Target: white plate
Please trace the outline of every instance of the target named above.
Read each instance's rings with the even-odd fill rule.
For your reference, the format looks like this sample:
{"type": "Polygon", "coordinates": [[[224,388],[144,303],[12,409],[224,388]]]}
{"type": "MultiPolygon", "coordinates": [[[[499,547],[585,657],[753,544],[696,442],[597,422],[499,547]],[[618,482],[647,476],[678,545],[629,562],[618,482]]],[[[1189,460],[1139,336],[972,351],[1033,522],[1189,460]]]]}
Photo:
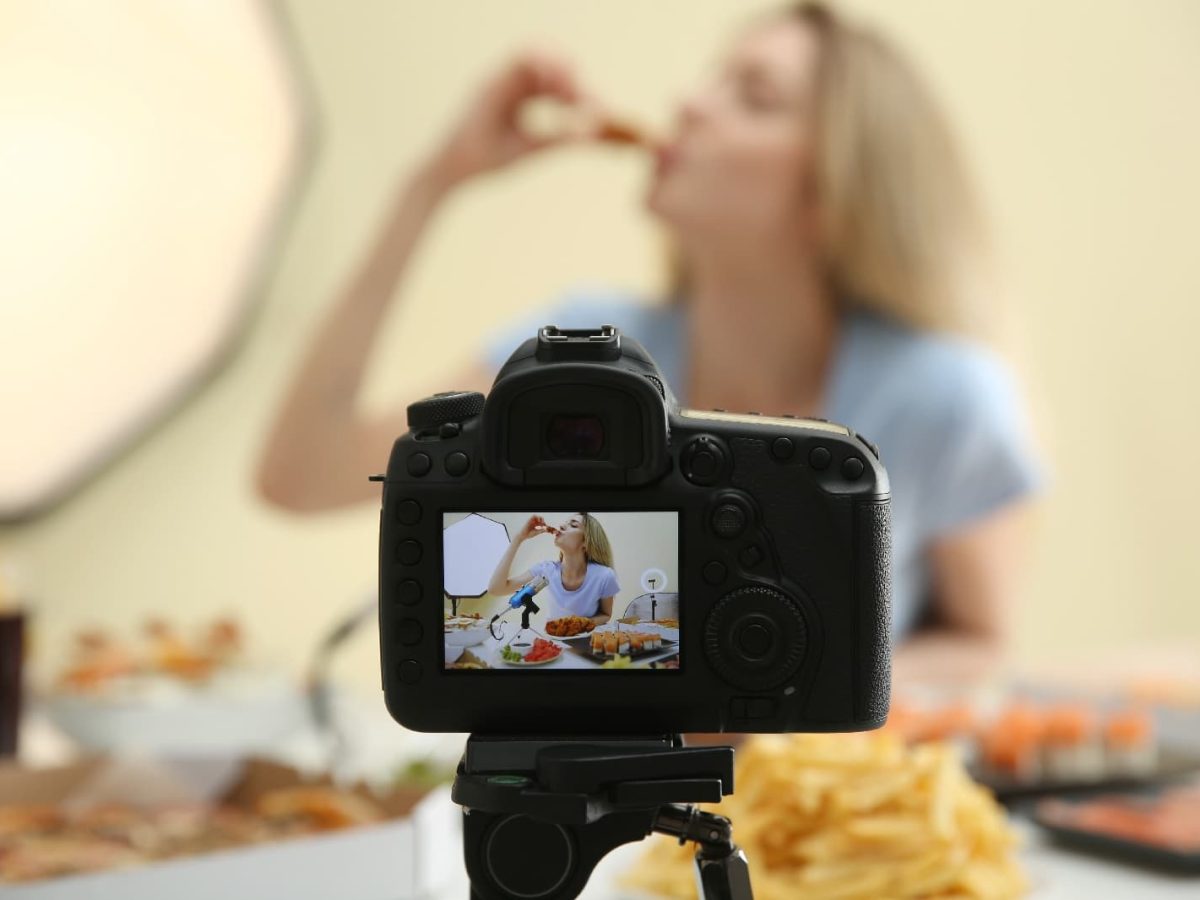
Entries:
{"type": "Polygon", "coordinates": [[[510,666],[519,667],[528,667],[544,665],[558,661],[562,655],[561,649],[559,654],[552,658],[532,662],[528,662],[524,660],[516,661],[511,661],[500,657],[501,661],[510,666]]]}

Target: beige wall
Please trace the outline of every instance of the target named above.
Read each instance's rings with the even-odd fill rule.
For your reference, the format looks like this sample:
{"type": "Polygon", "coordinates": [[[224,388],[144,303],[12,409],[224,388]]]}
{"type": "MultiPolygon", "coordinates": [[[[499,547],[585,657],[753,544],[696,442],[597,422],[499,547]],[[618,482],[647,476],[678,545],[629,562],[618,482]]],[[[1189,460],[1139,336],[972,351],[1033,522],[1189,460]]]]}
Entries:
{"type": "MultiPolygon", "coordinates": [[[[1200,204],[1200,3],[1167,1],[854,2],[922,62],[952,112],[985,188],[1024,336],[1024,359],[1057,475],[1015,641],[1025,662],[1068,653],[1112,661],[1128,642],[1168,641],[1200,632],[1195,577],[1200,483],[1191,470],[1200,432],[1197,409],[1200,272],[1196,251],[1200,204]]],[[[428,148],[476,80],[513,46],[538,39],[570,54],[603,96],[652,122],[665,122],[670,101],[697,76],[752,5],[730,0],[341,3],[307,0],[287,4],[311,72],[324,131],[319,154],[253,333],[235,360],[204,393],[79,497],[41,521],[0,532],[0,554],[21,564],[40,613],[39,655],[45,664],[67,631],[86,620],[131,624],[151,610],[188,619],[209,611],[234,610],[245,619],[263,653],[293,666],[306,656],[321,628],[374,584],[376,517],[373,505],[306,519],[267,509],[253,496],[252,473],[265,427],[311,327],[360,251],[398,176],[428,148]]],[[[589,149],[529,166],[462,191],[439,216],[373,361],[370,404],[391,406],[465,358],[492,325],[581,279],[649,289],[658,277],[658,245],[635,201],[644,172],[629,154],[589,149]]],[[[367,690],[378,684],[373,638],[365,637],[340,665],[367,690]]]]}

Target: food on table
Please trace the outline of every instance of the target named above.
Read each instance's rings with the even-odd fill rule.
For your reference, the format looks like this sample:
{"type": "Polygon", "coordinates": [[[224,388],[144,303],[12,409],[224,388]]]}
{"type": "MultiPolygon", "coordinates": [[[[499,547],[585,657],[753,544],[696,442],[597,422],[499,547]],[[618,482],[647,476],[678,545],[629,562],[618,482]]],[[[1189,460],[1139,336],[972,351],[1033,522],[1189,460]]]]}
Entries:
{"type": "Polygon", "coordinates": [[[265,792],[252,809],[218,805],[178,805],[150,809],[111,803],[77,811],[45,805],[10,806],[0,809],[0,885],[110,869],[376,822],[384,817],[376,803],[356,792],[325,786],[301,786],[265,792]]]}
{"type": "Polygon", "coordinates": [[[455,661],[447,667],[451,669],[466,670],[489,669],[489,665],[469,650],[465,650],[455,661]]]}
{"type": "Polygon", "coordinates": [[[646,623],[645,624],[655,625],[666,628],[679,628],[679,622],[677,619],[669,618],[663,618],[661,619],[656,619],[646,623]]]}
{"type": "Polygon", "coordinates": [[[885,729],[896,732],[909,741],[952,740],[958,742],[984,780],[1035,784],[1039,782],[1089,782],[1122,775],[1144,775],[1154,770],[1159,759],[1152,718],[1146,711],[1130,707],[1106,711],[1101,705],[1083,702],[1044,704],[1014,698],[986,717],[959,701],[918,706],[900,699],[894,701],[885,729]]]}
{"type": "Polygon", "coordinates": [[[500,654],[504,661],[514,664],[530,664],[550,661],[559,657],[562,652],[562,647],[550,641],[540,638],[536,638],[530,650],[523,654],[510,644],[502,646],[500,654]]]}
{"type": "Polygon", "coordinates": [[[1200,853],[1200,785],[1188,785],[1164,790],[1155,797],[1121,796],[1105,797],[1083,802],[1048,800],[1038,805],[1038,819],[1044,823],[1150,845],[1181,853],[1200,853]]]}
{"type": "Polygon", "coordinates": [[[1158,760],[1158,749],[1154,739],[1153,723],[1148,713],[1138,709],[1121,709],[1110,714],[1104,724],[1104,746],[1110,766],[1117,772],[1134,775],[1144,775],[1154,770],[1158,760]]]}
{"type": "Polygon", "coordinates": [[[395,774],[394,785],[399,788],[422,788],[427,789],[435,787],[441,784],[452,782],[456,775],[456,769],[454,765],[436,761],[432,758],[417,758],[409,761],[395,774]]]}
{"type": "MultiPolygon", "coordinates": [[[[971,781],[951,745],[933,742],[909,747],[897,734],[875,732],[862,734],[757,735],[746,742],[739,753],[735,775],[736,793],[711,809],[732,819],[736,841],[747,853],[757,900],[860,900],[955,897],[1011,898],[1023,895],[1027,886],[1015,858],[1016,839],[1003,811],[987,790],[971,781]]],[[[684,900],[696,897],[693,866],[694,848],[669,838],[656,839],[626,880],[627,885],[659,896],[684,900]]]]}
{"type": "Polygon", "coordinates": [[[444,631],[447,632],[458,630],[464,630],[482,626],[483,625],[481,613],[473,613],[471,614],[462,614],[455,616],[448,614],[444,614],[444,631]]]}
{"type": "Polygon", "coordinates": [[[177,634],[171,625],[161,619],[149,619],[143,627],[148,644],[151,666],[158,671],[174,675],[185,680],[200,680],[210,675],[216,661],[214,657],[202,651],[199,646],[194,647],[177,634]]]}
{"type": "Polygon", "coordinates": [[[99,629],[81,630],[75,637],[71,661],[57,678],[59,689],[72,693],[100,694],[137,679],[167,679],[190,684],[204,683],[220,672],[237,665],[243,660],[243,640],[240,626],[231,618],[217,619],[193,639],[184,638],[167,620],[152,618],[144,624],[141,642],[131,644],[99,629]]]}
{"type": "Polygon", "coordinates": [[[641,653],[661,649],[663,639],[657,634],[616,630],[612,631],[592,632],[591,651],[593,655],[610,657],[641,653]]]}
{"type": "Polygon", "coordinates": [[[628,617],[619,618],[617,621],[621,624],[634,625],[639,624],[640,620],[638,616],[626,616],[628,617]]]}
{"type": "Polygon", "coordinates": [[[1096,715],[1088,707],[1078,704],[1056,706],[1045,711],[1044,738],[1044,767],[1050,777],[1061,780],[1075,779],[1096,780],[1103,777],[1105,769],[1104,749],[1100,741],[1100,734],[1096,715]]]}
{"type": "Polygon", "coordinates": [[[573,637],[586,632],[592,632],[596,626],[595,622],[591,619],[586,617],[573,615],[551,620],[546,623],[546,633],[554,637],[573,637]]]}
{"type": "Polygon", "coordinates": [[[90,692],[101,688],[115,678],[132,674],[138,670],[139,664],[127,649],[112,639],[107,633],[97,630],[79,632],[75,637],[74,662],[59,676],[58,683],[61,688],[83,692],[90,692]]]}
{"type": "Polygon", "coordinates": [[[332,830],[379,821],[383,818],[378,806],[362,796],[348,792],[340,792],[319,786],[299,786],[271,792],[260,798],[257,804],[257,811],[264,817],[273,821],[306,823],[319,830],[332,830]]]}
{"type": "Polygon", "coordinates": [[[243,649],[243,638],[240,626],[236,621],[230,618],[220,618],[213,622],[209,627],[202,640],[202,644],[210,658],[219,664],[233,661],[240,655],[243,649]]]}
{"type": "Polygon", "coordinates": [[[632,661],[629,656],[619,655],[608,660],[601,664],[601,668],[612,669],[632,668],[632,661]]]}
{"type": "Polygon", "coordinates": [[[980,742],[981,757],[984,767],[1005,774],[1022,781],[1031,781],[1040,778],[1044,767],[1041,753],[1045,732],[1045,722],[1038,709],[1027,703],[1012,703],[1000,714],[982,734],[980,742]]]}
{"type": "Polygon", "coordinates": [[[504,645],[501,649],[501,658],[508,662],[519,662],[523,660],[523,656],[520,652],[508,645],[504,645]]]}
{"type": "Polygon", "coordinates": [[[562,648],[556,644],[541,638],[536,638],[532,649],[524,655],[523,661],[527,663],[541,662],[550,660],[558,657],[562,653],[562,648]]]}

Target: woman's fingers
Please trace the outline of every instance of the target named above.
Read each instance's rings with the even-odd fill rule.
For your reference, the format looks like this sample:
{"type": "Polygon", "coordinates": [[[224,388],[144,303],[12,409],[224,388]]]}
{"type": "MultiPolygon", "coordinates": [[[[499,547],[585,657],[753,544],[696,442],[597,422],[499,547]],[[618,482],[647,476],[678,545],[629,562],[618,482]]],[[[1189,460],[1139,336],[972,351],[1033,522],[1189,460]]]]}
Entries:
{"type": "Polygon", "coordinates": [[[524,105],[546,96],[569,106],[580,106],[586,99],[571,65],[561,58],[543,51],[530,50],[518,55],[488,80],[444,143],[435,161],[437,171],[443,173],[451,186],[475,175],[500,168],[533,152],[579,139],[572,135],[546,136],[529,133],[522,124],[521,115],[524,105]]]}

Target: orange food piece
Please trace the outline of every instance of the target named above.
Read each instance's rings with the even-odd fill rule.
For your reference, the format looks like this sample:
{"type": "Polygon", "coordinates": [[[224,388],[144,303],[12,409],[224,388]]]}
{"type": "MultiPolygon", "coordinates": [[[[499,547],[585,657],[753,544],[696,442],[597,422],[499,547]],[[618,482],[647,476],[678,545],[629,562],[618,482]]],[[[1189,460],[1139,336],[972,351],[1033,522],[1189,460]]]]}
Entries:
{"type": "Polygon", "coordinates": [[[546,623],[546,632],[555,637],[572,637],[586,632],[590,632],[595,628],[595,624],[590,618],[579,616],[569,616],[552,620],[546,623]]]}
{"type": "Polygon", "coordinates": [[[1048,711],[1045,716],[1044,739],[1047,744],[1058,746],[1074,746],[1084,743],[1096,733],[1096,717],[1089,709],[1080,705],[1061,705],[1048,711]]]}
{"type": "Polygon", "coordinates": [[[257,804],[258,813],[268,818],[300,818],[323,830],[332,830],[381,820],[383,816],[378,807],[367,799],[352,793],[325,786],[302,786],[271,791],[260,798],[257,804]]]}
{"type": "Polygon", "coordinates": [[[602,122],[595,133],[596,138],[604,142],[636,146],[653,146],[653,141],[640,129],[630,123],[609,119],[602,122]]]}
{"type": "Polygon", "coordinates": [[[1153,727],[1151,717],[1144,710],[1128,709],[1111,713],[1104,724],[1104,735],[1106,742],[1114,746],[1128,748],[1143,746],[1152,741],[1153,727]]]}

